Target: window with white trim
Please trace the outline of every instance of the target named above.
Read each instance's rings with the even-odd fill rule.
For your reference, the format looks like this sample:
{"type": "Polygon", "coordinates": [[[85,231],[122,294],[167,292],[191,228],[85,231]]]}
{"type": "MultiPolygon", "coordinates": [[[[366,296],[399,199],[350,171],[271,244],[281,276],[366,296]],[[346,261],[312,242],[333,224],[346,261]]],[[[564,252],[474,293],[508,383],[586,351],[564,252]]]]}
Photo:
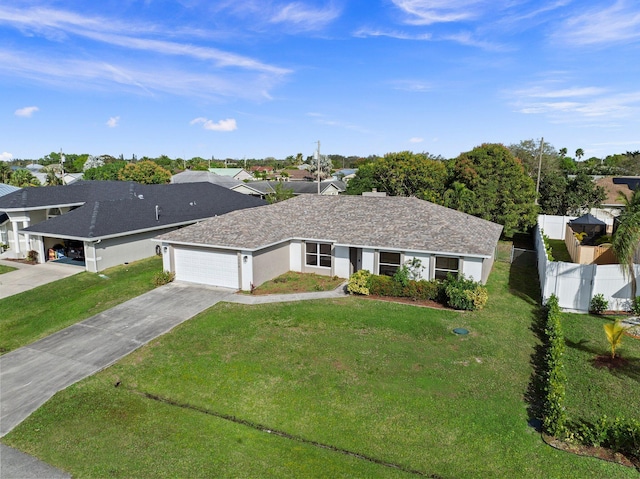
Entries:
{"type": "Polygon", "coordinates": [[[55,207],[51,208],[50,207],[47,211],[47,219],[50,219],[61,215],[61,212],[59,208],[55,207]]]}
{"type": "Polygon", "coordinates": [[[331,249],[331,244],[327,243],[310,242],[306,242],[306,265],[308,266],[325,267],[330,268],[332,264],[331,249]]]}
{"type": "Polygon", "coordinates": [[[434,278],[440,280],[446,279],[447,275],[451,274],[458,277],[459,271],[459,258],[449,257],[436,257],[435,259],[434,278]]]}
{"type": "Polygon", "coordinates": [[[382,275],[393,276],[400,267],[401,265],[401,253],[397,252],[387,252],[381,251],[379,254],[379,274],[382,275]]]}

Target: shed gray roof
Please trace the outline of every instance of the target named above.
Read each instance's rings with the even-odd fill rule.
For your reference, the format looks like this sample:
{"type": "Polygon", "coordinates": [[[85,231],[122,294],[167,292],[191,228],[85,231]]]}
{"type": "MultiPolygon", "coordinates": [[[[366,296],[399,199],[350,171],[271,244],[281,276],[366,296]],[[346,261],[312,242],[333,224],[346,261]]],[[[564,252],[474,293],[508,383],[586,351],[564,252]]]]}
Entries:
{"type": "Polygon", "coordinates": [[[302,195],[280,203],[233,212],[178,230],[159,236],[160,240],[173,243],[205,245],[244,250],[256,250],[294,238],[322,240],[351,246],[448,253],[487,257],[492,256],[502,230],[500,225],[416,198],[394,197],[330,196],[302,195]]]}
{"type": "MultiPolygon", "coordinates": [[[[246,183],[240,182],[241,185],[254,190],[258,193],[266,195],[275,191],[275,187],[280,185],[285,189],[291,189],[295,195],[304,194],[317,194],[318,188],[318,183],[309,181],[288,181],[284,182],[278,181],[270,181],[264,180],[262,181],[254,181],[246,183]]],[[[328,188],[333,186],[340,192],[344,192],[346,189],[346,184],[339,180],[329,180],[320,182],[320,189],[322,193],[328,188]]]]}

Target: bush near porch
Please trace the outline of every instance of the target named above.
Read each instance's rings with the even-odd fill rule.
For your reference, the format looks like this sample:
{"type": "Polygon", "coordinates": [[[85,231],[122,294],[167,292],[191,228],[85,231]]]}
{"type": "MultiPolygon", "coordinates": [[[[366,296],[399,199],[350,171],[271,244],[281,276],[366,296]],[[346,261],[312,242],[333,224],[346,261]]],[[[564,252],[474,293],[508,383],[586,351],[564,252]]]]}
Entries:
{"type": "Polygon", "coordinates": [[[417,301],[421,300],[434,301],[455,309],[472,311],[482,309],[488,300],[488,294],[486,288],[479,283],[466,278],[462,275],[458,276],[449,275],[444,281],[434,280],[419,280],[409,279],[407,269],[400,268],[393,277],[382,275],[372,275],[368,270],[362,270],[355,273],[350,278],[347,289],[351,294],[406,298],[410,298],[417,301]]]}

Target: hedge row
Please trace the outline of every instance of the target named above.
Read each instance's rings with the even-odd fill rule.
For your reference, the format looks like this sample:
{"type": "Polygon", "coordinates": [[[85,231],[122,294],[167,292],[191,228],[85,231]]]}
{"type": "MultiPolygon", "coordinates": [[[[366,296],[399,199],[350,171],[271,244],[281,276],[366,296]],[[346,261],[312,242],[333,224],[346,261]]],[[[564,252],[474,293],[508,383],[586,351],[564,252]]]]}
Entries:
{"type": "Polygon", "coordinates": [[[352,294],[410,298],[416,300],[429,300],[436,301],[456,309],[465,310],[473,310],[482,309],[488,300],[487,290],[480,284],[470,279],[450,275],[444,281],[432,280],[408,280],[405,269],[401,269],[392,277],[381,275],[372,275],[366,270],[361,270],[355,273],[350,277],[347,289],[352,294]]]}
{"type": "Polygon", "coordinates": [[[628,420],[618,417],[610,419],[605,415],[593,424],[582,421],[569,422],[565,408],[565,399],[567,378],[564,369],[563,359],[565,347],[564,337],[561,324],[561,316],[557,297],[553,294],[547,303],[547,311],[545,329],[546,355],[545,392],[543,407],[543,428],[546,433],[555,437],[581,443],[588,446],[601,446],[623,454],[637,462],[640,461],[640,421],[633,419],[628,420]]]}

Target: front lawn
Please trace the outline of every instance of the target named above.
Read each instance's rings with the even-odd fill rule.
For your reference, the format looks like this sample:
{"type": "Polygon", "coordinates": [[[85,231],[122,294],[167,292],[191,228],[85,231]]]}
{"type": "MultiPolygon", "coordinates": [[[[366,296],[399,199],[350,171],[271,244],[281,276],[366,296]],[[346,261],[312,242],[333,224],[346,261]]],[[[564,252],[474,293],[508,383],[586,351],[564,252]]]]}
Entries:
{"type": "Polygon", "coordinates": [[[547,446],[529,424],[527,393],[533,372],[531,363],[538,341],[532,327],[539,313],[537,285],[533,265],[511,265],[497,261],[488,286],[490,298],[485,310],[469,313],[429,309],[353,298],[250,306],[223,303],[216,306],[147,345],[110,368],[59,393],[2,440],[80,477],[408,477],[419,474],[441,478],[513,477],[612,478],[637,477],[636,471],[599,460],[572,455],[547,446]],[[457,327],[467,328],[471,334],[456,337],[451,331],[457,327]]]}
{"type": "Polygon", "coordinates": [[[161,258],[154,257],[136,262],[111,268],[99,274],[84,272],[0,300],[0,355],[30,343],[148,291],[155,287],[152,281],[153,275],[162,269],[161,258]]]}
{"type": "Polygon", "coordinates": [[[344,278],[320,275],[311,273],[302,273],[290,271],[271,280],[264,283],[252,291],[252,294],[260,295],[263,294],[277,294],[306,292],[329,291],[334,289],[342,283],[346,281],[344,278]]]}
{"type": "Polygon", "coordinates": [[[16,268],[8,266],[2,265],[0,265],[0,274],[2,274],[10,272],[16,270],[16,268]]]}

